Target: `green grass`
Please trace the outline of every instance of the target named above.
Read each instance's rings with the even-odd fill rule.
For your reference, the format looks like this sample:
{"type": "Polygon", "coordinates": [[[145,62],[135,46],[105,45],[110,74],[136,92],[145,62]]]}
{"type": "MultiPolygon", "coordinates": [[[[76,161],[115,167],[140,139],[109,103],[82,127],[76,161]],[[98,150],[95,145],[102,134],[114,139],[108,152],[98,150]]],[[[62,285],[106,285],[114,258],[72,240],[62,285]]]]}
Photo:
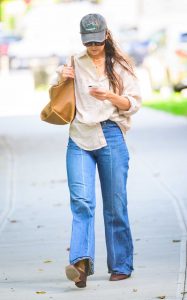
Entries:
{"type": "Polygon", "coordinates": [[[35,87],[36,92],[37,91],[47,91],[49,89],[49,85],[45,84],[42,84],[35,87]]]}
{"type": "Polygon", "coordinates": [[[159,93],[155,93],[152,100],[143,102],[143,106],[149,107],[155,109],[160,110],[177,115],[187,116],[187,96],[184,96],[180,93],[174,93],[167,98],[162,99],[162,97],[159,93]]]}

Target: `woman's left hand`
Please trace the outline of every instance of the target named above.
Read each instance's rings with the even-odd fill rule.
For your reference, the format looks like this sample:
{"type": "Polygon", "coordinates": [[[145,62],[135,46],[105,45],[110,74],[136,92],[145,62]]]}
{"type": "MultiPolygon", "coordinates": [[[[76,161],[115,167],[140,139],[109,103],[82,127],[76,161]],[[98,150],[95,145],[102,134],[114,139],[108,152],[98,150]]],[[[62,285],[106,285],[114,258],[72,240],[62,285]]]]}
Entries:
{"type": "Polygon", "coordinates": [[[101,88],[97,88],[99,89],[91,89],[89,92],[89,94],[99,100],[103,101],[107,99],[109,94],[109,91],[105,90],[101,88]]]}

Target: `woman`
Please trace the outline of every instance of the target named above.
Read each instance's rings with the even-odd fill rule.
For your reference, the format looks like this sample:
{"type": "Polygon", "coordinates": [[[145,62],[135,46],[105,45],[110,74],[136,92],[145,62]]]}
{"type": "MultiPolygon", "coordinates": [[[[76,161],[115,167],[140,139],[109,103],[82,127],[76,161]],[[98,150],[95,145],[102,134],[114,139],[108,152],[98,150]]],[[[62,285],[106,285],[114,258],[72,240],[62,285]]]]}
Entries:
{"type": "Polygon", "coordinates": [[[81,19],[80,26],[80,32],[85,51],[74,56],[74,67],[63,66],[58,69],[60,79],[75,78],[76,110],[76,116],[70,126],[70,134],[67,152],[67,172],[73,218],[70,251],[70,265],[66,267],[67,278],[75,282],[76,287],[82,288],[86,286],[87,276],[94,274],[94,225],[95,203],[95,170],[97,165],[101,186],[103,202],[103,211],[107,252],[107,263],[111,281],[121,280],[129,278],[133,269],[133,247],[131,233],[128,219],[126,186],[129,164],[129,155],[125,140],[126,131],[130,128],[130,116],[139,110],[141,103],[141,99],[136,77],[129,59],[123,55],[114,42],[111,34],[107,27],[105,19],[99,14],[88,14],[81,19]]]}

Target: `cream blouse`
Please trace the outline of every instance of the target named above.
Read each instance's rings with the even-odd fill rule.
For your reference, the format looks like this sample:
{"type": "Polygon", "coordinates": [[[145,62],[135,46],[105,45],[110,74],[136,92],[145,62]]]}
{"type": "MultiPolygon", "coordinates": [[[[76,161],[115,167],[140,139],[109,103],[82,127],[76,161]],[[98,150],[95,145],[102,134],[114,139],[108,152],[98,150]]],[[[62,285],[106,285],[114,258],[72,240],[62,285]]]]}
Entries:
{"type": "Polygon", "coordinates": [[[128,71],[126,71],[118,64],[115,65],[115,71],[119,74],[123,81],[123,86],[122,96],[126,97],[130,102],[131,106],[129,110],[127,111],[119,109],[108,100],[100,101],[90,95],[88,85],[98,85],[107,90],[109,90],[109,81],[107,76],[100,77],[96,67],[85,49],[85,51],[75,55],[74,54],[75,76],[75,85],[76,107],[76,115],[73,121],[70,125],[69,132],[71,138],[80,148],[87,150],[93,150],[101,148],[107,145],[107,144],[100,122],[109,119],[116,122],[121,129],[124,137],[131,124],[131,115],[137,112],[141,105],[141,97],[137,79],[131,75],[128,71]]]}

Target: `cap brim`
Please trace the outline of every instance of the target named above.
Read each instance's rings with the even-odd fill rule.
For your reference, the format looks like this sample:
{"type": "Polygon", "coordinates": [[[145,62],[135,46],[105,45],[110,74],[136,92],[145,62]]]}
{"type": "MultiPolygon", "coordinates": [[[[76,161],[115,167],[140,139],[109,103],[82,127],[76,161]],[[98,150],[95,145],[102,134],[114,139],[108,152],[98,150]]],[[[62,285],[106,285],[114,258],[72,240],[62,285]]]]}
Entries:
{"type": "Polygon", "coordinates": [[[105,30],[100,32],[95,33],[81,34],[81,37],[83,44],[90,42],[103,42],[105,40],[106,36],[106,32],[105,30]]]}

